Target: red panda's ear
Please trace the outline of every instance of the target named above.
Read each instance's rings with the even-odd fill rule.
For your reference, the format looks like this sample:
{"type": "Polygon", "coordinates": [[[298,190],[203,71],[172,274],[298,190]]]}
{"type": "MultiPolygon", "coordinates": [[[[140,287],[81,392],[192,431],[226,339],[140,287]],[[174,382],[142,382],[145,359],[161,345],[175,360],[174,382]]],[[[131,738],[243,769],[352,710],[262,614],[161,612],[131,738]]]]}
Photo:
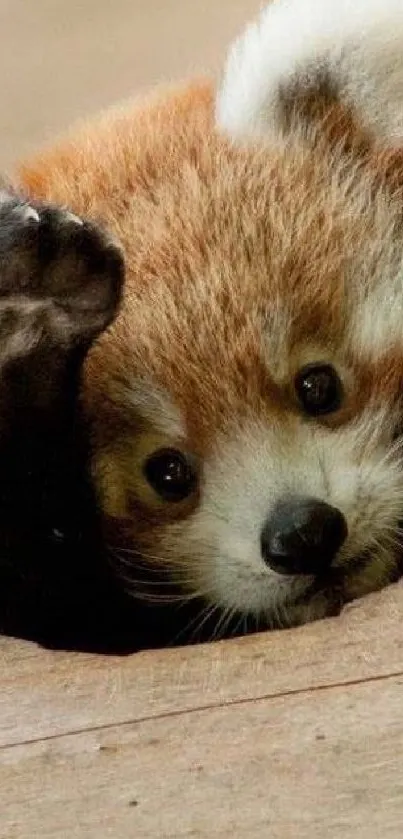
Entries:
{"type": "Polygon", "coordinates": [[[317,125],[335,105],[353,118],[356,127],[389,145],[403,145],[403,0],[274,0],[263,12],[257,23],[250,25],[230,50],[216,105],[216,118],[219,127],[235,140],[258,138],[280,140],[296,130],[310,139],[309,128],[317,125]]]}

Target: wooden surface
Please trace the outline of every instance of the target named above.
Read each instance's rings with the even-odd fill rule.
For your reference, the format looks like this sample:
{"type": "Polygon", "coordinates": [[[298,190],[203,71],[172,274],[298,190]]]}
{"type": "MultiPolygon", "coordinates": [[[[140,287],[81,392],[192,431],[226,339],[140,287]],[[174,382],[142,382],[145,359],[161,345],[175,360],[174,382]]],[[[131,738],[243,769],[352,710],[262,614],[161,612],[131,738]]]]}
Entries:
{"type": "Polygon", "coordinates": [[[252,839],[349,839],[402,838],[403,825],[403,586],[397,585],[348,607],[342,616],[297,629],[197,647],[146,652],[121,659],[50,652],[14,640],[1,640],[2,678],[0,696],[0,839],[104,839],[181,839],[185,837],[252,839]]]}

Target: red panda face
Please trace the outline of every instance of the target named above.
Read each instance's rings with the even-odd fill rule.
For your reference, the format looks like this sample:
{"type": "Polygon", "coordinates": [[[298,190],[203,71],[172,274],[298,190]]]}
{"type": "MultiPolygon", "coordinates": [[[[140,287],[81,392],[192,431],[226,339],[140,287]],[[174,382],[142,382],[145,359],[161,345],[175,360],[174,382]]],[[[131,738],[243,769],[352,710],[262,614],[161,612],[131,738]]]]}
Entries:
{"type": "Polygon", "coordinates": [[[136,592],[139,564],[147,564],[156,579],[164,580],[166,596],[177,583],[186,597],[198,597],[229,614],[251,615],[264,625],[289,625],[328,613],[346,599],[381,585],[396,572],[403,510],[403,476],[400,435],[403,358],[400,335],[403,313],[400,205],[373,183],[366,171],[346,172],[342,162],[315,159],[294,147],[280,153],[265,149],[237,152],[212,136],[201,167],[186,163],[169,184],[169,199],[164,185],[157,187],[152,199],[133,196],[124,242],[130,274],[122,314],[92,356],[89,375],[98,378],[96,388],[89,387],[95,430],[94,474],[106,516],[113,557],[128,586],[136,592]]]}
{"type": "Polygon", "coordinates": [[[158,582],[168,597],[200,598],[211,612],[220,611],[221,630],[229,619],[251,617],[269,627],[295,624],[336,611],[344,601],[383,585],[397,573],[403,516],[402,411],[403,236],[402,229],[403,23],[400,0],[358,0],[354,5],[323,0],[320,12],[314,0],[277,0],[233,48],[214,111],[210,87],[191,87],[100,121],[23,173],[26,187],[107,222],[123,243],[127,272],[125,297],[119,318],[89,356],[84,398],[93,434],[93,474],[104,516],[106,534],[118,572],[132,593],[142,594],[141,572],[146,565],[151,581],[146,595],[152,597],[158,582]]]}

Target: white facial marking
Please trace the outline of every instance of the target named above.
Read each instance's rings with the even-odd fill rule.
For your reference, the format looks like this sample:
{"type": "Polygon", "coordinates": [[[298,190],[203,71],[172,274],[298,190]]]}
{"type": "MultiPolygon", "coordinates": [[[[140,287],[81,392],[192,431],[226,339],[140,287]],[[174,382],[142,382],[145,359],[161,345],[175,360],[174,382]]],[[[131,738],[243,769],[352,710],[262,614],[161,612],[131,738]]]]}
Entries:
{"type": "Polygon", "coordinates": [[[382,354],[403,345],[403,269],[399,279],[400,290],[394,289],[386,284],[380,285],[370,292],[360,305],[355,308],[351,326],[351,341],[358,358],[376,361],[382,354]]]}
{"type": "Polygon", "coordinates": [[[120,393],[119,397],[123,402],[123,404],[131,404],[144,420],[148,423],[161,434],[174,440],[179,440],[185,438],[185,429],[180,413],[167,393],[161,390],[147,379],[142,380],[138,379],[133,382],[132,388],[120,393]]]}
{"type": "Polygon", "coordinates": [[[199,509],[176,531],[175,544],[180,553],[193,558],[199,589],[210,601],[227,609],[264,618],[274,624],[295,623],[325,613],[326,596],[320,594],[312,601],[300,604],[315,578],[302,575],[284,575],[272,570],[262,559],[260,541],[262,529],[277,503],[288,497],[314,498],[332,505],[342,512],[347,522],[348,536],[335,561],[337,568],[347,570],[351,562],[368,550],[373,553],[373,567],[363,575],[363,586],[369,590],[385,581],[395,562],[394,539],[403,510],[403,475],[399,451],[388,457],[386,446],[380,444],[378,430],[387,426],[387,413],[367,411],[349,428],[333,431],[302,422],[297,429],[286,428],[286,421],[266,427],[252,424],[227,441],[217,445],[215,456],[205,464],[202,496],[199,509]]]}

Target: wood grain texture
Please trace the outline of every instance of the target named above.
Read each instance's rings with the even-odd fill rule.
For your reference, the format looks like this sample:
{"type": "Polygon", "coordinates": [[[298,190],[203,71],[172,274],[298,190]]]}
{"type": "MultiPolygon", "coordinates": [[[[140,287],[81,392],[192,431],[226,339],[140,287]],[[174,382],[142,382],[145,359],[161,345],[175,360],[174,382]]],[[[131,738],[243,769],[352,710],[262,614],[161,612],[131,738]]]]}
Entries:
{"type": "Polygon", "coordinates": [[[252,839],[286,839],[394,837],[402,836],[403,806],[402,678],[391,677],[349,688],[337,687],[300,694],[243,702],[204,711],[193,711],[130,724],[3,749],[0,754],[0,781],[2,794],[1,839],[31,839],[36,836],[96,839],[100,836],[181,839],[185,837],[252,839]]]}
{"type": "Polygon", "coordinates": [[[133,722],[196,708],[215,707],[220,705],[380,677],[403,672],[403,588],[399,584],[349,607],[340,617],[292,630],[274,632],[228,642],[155,652],[140,653],[132,657],[120,658],[39,651],[33,646],[0,638],[0,658],[2,673],[0,696],[0,747],[120,723],[133,722]]]}
{"type": "Polygon", "coordinates": [[[1,643],[2,683],[0,694],[0,839],[65,839],[92,839],[109,836],[118,839],[181,839],[195,837],[202,839],[314,839],[325,836],[334,839],[401,839],[403,820],[403,586],[399,584],[348,607],[341,617],[290,630],[198,647],[147,652],[121,659],[43,651],[31,645],[4,639],[1,643]]]}

